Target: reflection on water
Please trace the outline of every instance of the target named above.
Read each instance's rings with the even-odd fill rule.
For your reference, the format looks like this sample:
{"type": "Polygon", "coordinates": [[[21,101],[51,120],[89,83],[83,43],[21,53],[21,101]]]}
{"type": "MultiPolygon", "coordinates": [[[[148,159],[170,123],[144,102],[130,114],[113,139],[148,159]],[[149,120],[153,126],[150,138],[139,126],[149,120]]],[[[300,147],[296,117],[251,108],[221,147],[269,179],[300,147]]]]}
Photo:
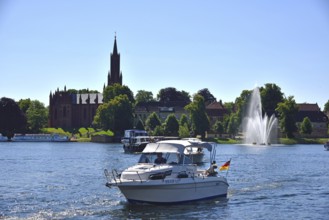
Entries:
{"type": "Polygon", "coordinates": [[[203,219],[207,218],[214,219],[214,218],[218,219],[218,214],[221,213],[220,216],[225,212],[225,207],[227,206],[228,198],[221,198],[214,200],[202,201],[190,203],[177,205],[163,205],[141,204],[132,204],[125,202],[121,211],[123,211],[116,217],[129,218],[157,219],[185,219],[187,212],[190,219],[203,219]]]}
{"type": "MultiPolygon", "coordinates": [[[[79,219],[83,218],[98,219],[293,219],[325,219],[328,214],[329,190],[327,186],[329,179],[328,171],[329,167],[329,151],[324,151],[322,145],[271,146],[219,145],[216,160],[219,166],[228,159],[232,158],[230,169],[228,173],[229,188],[228,197],[206,201],[202,201],[178,205],[166,205],[134,204],[128,203],[118,189],[105,187],[106,179],[103,174],[104,168],[121,170],[134,164],[139,158],[139,154],[127,154],[123,152],[122,145],[86,143],[0,143],[0,218],[9,219],[79,219]]],[[[204,168],[210,164],[203,164],[204,168]]]]}

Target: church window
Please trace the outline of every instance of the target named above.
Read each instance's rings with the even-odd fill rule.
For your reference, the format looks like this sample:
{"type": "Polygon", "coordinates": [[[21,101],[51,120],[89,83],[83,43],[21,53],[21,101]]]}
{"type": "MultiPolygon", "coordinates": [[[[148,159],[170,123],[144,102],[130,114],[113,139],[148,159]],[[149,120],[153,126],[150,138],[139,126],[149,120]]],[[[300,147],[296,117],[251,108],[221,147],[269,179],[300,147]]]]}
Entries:
{"type": "Polygon", "coordinates": [[[64,105],[63,110],[63,116],[65,119],[66,115],[66,107],[64,105]]]}
{"type": "Polygon", "coordinates": [[[54,118],[56,121],[57,119],[57,109],[55,109],[54,118]]]}
{"type": "Polygon", "coordinates": [[[83,112],[83,116],[85,120],[87,117],[87,112],[86,108],[84,108],[83,112]]]}

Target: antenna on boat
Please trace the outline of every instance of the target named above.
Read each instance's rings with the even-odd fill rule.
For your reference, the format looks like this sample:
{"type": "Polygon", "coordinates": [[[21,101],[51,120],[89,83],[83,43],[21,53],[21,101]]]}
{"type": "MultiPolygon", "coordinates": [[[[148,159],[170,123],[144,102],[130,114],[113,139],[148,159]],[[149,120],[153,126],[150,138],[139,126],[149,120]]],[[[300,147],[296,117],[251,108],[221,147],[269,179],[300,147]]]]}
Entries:
{"type": "Polygon", "coordinates": [[[217,143],[212,143],[212,150],[210,152],[210,166],[214,160],[215,162],[216,156],[216,149],[217,143]]]}

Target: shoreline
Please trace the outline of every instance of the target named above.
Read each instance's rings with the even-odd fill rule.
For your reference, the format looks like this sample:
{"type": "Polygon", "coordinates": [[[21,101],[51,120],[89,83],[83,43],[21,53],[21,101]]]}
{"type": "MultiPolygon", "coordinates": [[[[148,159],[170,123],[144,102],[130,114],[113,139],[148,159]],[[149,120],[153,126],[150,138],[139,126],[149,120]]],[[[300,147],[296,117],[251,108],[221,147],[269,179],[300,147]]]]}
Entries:
{"type": "MultiPolygon", "coordinates": [[[[302,144],[311,144],[309,145],[316,144],[322,144],[320,145],[326,144],[324,143],[328,141],[328,138],[286,138],[279,138],[277,144],[289,145],[302,144]]],[[[219,144],[243,144],[243,140],[241,139],[220,138],[209,138],[205,140],[207,141],[211,141],[215,142],[219,144]]]]}

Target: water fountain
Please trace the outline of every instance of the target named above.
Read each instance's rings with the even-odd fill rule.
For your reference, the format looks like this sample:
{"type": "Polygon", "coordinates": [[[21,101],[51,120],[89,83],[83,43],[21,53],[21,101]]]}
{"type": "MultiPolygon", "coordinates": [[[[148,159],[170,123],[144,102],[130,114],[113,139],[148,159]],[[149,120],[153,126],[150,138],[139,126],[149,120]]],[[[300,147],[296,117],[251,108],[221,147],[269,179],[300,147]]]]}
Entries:
{"type": "Polygon", "coordinates": [[[256,87],[252,93],[248,104],[248,108],[246,116],[243,121],[243,132],[245,136],[245,143],[247,144],[268,145],[276,143],[277,139],[277,127],[278,121],[274,114],[269,118],[266,114],[262,115],[262,108],[260,95],[259,88],[256,87]]]}

